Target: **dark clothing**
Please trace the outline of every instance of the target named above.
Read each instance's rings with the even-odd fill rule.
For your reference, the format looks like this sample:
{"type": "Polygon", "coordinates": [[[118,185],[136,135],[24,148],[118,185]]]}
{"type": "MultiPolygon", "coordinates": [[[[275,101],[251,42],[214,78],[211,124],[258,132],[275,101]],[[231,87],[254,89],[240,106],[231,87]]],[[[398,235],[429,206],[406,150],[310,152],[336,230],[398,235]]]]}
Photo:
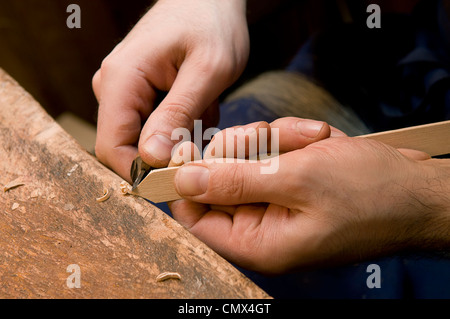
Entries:
{"type": "MultiPolygon", "coordinates": [[[[442,1],[427,0],[420,2],[412,14],[382,14],[381,29],[368,29],[365,19],[361,19],[350,25],[344,24],[338,25],[332,30],[325,30],[313,36],[301,49],[288,67],[286,71],[302,73],[326,89],[343,104],[352,107],[371,131],[380,131],[450,119],[450,20],[443,8],[442,1]]],[[[260,102],[247,99],[222,106],[220,128],[261,120],[271,121],[275,119],[275,113],[263,106],[260,102]]]]}

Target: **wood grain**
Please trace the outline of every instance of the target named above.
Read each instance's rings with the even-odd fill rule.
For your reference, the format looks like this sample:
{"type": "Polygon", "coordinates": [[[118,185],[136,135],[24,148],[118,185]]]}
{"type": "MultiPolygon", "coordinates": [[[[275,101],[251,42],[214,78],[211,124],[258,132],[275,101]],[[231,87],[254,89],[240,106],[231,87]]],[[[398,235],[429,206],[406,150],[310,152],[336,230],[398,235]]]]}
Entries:
{"type": "Polygon", "coordinates": [[[120,187],[121,179],[84,150],[45,113],[39,104],[10,77],[0,70],[0,185],[5,185],[14,180],[21,180],[23,185],[4,191],[2,186],[0,193],[0,298],[270,298],[267,294],[231,265],[164,213],[141,198],[121,195],[120,187]],[[81,288],[70,288],[65,284],[68,277],[67,267],[73,264],[79,265],[81,272],[81,288]],[[157,282],[155,277],[164,272],[178,272],[183,279],[157,282]],[[102,197],[104,188],[109,189],[110,198],[103,202],[97,202],[95,198],[102,197]]]}
{"type": "Polygon", "coordinates": [[[169,167],[167,168],[152,170],[138,186],[132,193],[133,194],[147,199],[155,203],[158,203],[176,200],[181,198],[179,194],[176,192],[174,184],[174,178],[177,171],[179,167],[169,167]]]}
{"type": "MultiPolygon", "coordinates": [[[[434,123],[383,132],[358,136],[358,138],[369,138],[389,145],[396,148],[408,148],[422,151],[427,153],[432,156],[450,154],[450,120],[434,123]]],[[[150,200],[156,203],[181,199],[181,196],[175,191],[174,180],[175,174],[179,167],[173,167],[169,168],[152,170],[133,192],[133,194],[150,200]]]]}
{"type": "Polygon", "coordinates": [[[432,156],[450,154],[450,121],[442,121],[444,122],[439,122],[405,128],[377,133],[364,135],[360,137],[369,138],[384,143],[396,148],[406,148],[418,150],[425,152],[432,156]]]}

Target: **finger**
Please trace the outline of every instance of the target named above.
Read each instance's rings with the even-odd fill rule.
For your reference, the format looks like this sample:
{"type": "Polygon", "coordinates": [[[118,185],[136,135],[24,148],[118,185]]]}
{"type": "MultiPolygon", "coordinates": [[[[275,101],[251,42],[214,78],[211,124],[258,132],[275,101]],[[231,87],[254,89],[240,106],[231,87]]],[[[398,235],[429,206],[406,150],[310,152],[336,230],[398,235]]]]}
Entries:
{"type": "MultiPolygon", "coordinates": [[[[200,152],[195,144],[191,142],[182,142],[176,149],[172,157],[168,167],[180,166],[186,163],[193,161],[200,160],[201,158],[200,152]]],[[[200,218],[202,213],[206,209],[203,204],[196,203],[190,204],[180,204],[175,202],[180,202],[187,201],[183,199],[176,201],[168,202],[168,205],[172,212],[175,218],[177,209],[187,210],[193,210],[197,213],[195,215],[196,217],[191,219],[196,221],[196,218],[200,218]]],[[[221,205],[212,205],[208,208],[212,210],[221,211],[230,214],[234,214],[237,206],[221,205]]],[[[187,224],[189,224],[193,221],[191,221],[187,224]]]]}
{"type": "Polygon", "coordinates": [[[154,167],[163,167],[167,165],[170,159],[173,146],[178,140],[172,141],[172,134],[177,129],[187,128],[190,132],[193,128],[195,118],[199,119],[204,112],[218,97],[222,92],[225,86],[220,75],[217,74],[217,70],[213,71],[204,70],[200,74],[198,65],[194,63],[185,62],[181,67],[177,76],[173,84],[166,97],[150,116],[145,124],[140,137],[139,146],[139,152],[144,161],[154,167]]]}
{"type": "Polygon", "coordinates": [[[175,150],[169,163],[168,167],[180,166],[188,162],[201,160],[201,155],[199,150],[197,146],[193,143],[189,141],[185,141],[187,142],[179,142],[182,143],[177,146],[175,146],[175,150]]]}
{"type": "Polygon", "coordinates": [[[234,215],[239,205],[210,205],[210,209],[216,211],[221,211],[230,215],[234,215]]]}
{"type": "Polygon", "coordinates": [[[331,130],[330,138],[331,137],[347,137],[348,135],[342,131],[332,126],[330,126],[331,130]]]}
{"type": "MultiPolygon", "coordinates": [[[[177,146],[175,146],[175,150],[173,155],[169,163],[168,167],[180,166],[186,163],[196,160],[200,160],[201,158],[200,152],[195,144],[189,141],[186,141],[177,146]]],[[[188,204],[182,204],[178,202],[189,202],[183,199],[179,199],[179,200],[167,202],[169,208],[175,217],[176,208],[188,204]]],[[[199,212],[206,211],[207,207],[203,204],[193,203],[188,209],[195,210],[193,211],[199,212]],[[196,209],[192,208],[196,206],[196,209]]]]}
{"type": "Polygon", "coordinates": [[[324,122],[293,117],[285,117],[273,121],[270,125],[272,129],[279,129],[279,152],[283,153],[302,148],[313,143],[330,137],[331,129],[329,125],[324,122]]]}
{"type": "Polygon", "coordinates": [[[257,122],[242,126],[237,126],[226,129],[216,134],[205,152],[204,158],[250,158],[256,154],[274,149],[278,152],[284,153],[301,148],[313,143],[329,137],[332,132],[338,136],[345,134],[334,128],[331,128],[327,123],[319,121],[291,117],[287,117],[276,120],[269,125],[265,122],[257,122]],[[278,134],[273,134],[271,130],[278,130],[278,134]]]}
{"type": "MultiPolygon", "coordinates": [[[[182,225],[189,228],[193,224],[202,216],[202,214],[208,210],[213,210],[222,211],[230,214],[234,213],[236,207],[234,206],[219,205],[211,206],[198,203],[194,203],[183,199],[175,201],[171,201],[167,203],[175,219],[182,218],[179,221],[182,225]],[[190,216],[186,219],[185,215],[181,215],[177,212],[181,211],[193,211],[190,216]],[[184,204],[180,202],[189,202],[184,204]]],[[[178,146],[176,148],[168,166],[169,167],[179,166],[192,161],[200,160],[201,158],[200,152],[194,143],[188,141],[182,143],[178,146]]]]}
{"type": "Polygon", "coordinates": [[[219,121],[220,113],[220,107],[219,109],[220,104],[218,99],[216,99],[204,112],[201,117],[203,128],[207,129],[208,128],[212,128],[216,127],[219,121]]]}
{"type": "Polygon", "coordinates": [[[175,218],[195,236],[229,261],[249,269],[269,271],[273,268],[279,268],[279,259],[273,258],[275,254],[280,252],[279,243],[285,240],[286,235],[278,233],[281,223],[286,222],[287,209],[273,205],[266,206],[252,205],[239,205],[231,215],[223,211],[212,208],[206,211],[200,211],[197,203],[185,201],[177,206],[175,218]]]}
{"type": "Polygon", "coordinates": [[[122,177],[130,181],[130,177],[129,172],[131,164],[137,153],[137,144],[140,136],[141,122],[150,114],[153,102],[156,97],[156,92],[149,85],[147,81],[139,72],[135,72],[133,68],[105,67],[95,80],[98,81],[101,75],[101,80],[100,89],[96,83],[96,93],[100,95],[100,102],[98,116],[97,136],[96,145],[96,154],[100,161],[114,170],[122,177]]]}
{"type": "Polygon", "coordinates": [[[101,83],[101,73],[100,69],[98,70],[97,70],[92,79],[92,86],[94,94],[95,95],[98,102],[100,103],[100,99],[101,95],[100,93],[101,83]]]}
{"type": "Polygon", "coordinates": [[[199,203],[186,200],[177,200],[167,203],[170,209],[175,220],[177,220],[180,224],[188,229],[190,229],[210,210],[209,205],[199,203]]]}
{"type": "Polygon", "coordinates": [[[266,122],[262,121],[248,124],[243,126],[236,126],[225,129],[215,134],[204,154],[204,159],[221,158],[237,158],[246,159],[254,157],[261,152],[265,152],[269,149],[270,151],[270,125],[266,122]]]}
{"type": "Polygon", "coordinates": [[[239,205],[234,211],[232,216],[224,211],[212,209],[198,219],[196,223],[189,228],[193,234],[210,245],[214,246],[214,249],[223,255],[225,255],[229,258],[235,254],[239,249],[236,244],[240,239],[242,240],[249,231],[256,229],[263,219],[266,208],[256,205],[239,205]]]}
{"type": "Polygon", "coordinates": [[[405,156],[414,160],[421,161],[430,159],[431,157],[430,155],[424,152],[416,150],[408,149],[399,149],[397,150],[405,156]]]}
{"type": "Polygon", "coordinates": [[[292,193],[293,188],[299,193],[302,189],[302,183],[301,174],[296,174],[296,168],[299,160],[295,158],[302,155],[294,151],[269,160],[265,163],[260,161],[241,163],[217,163],[216,158],[213,162],[205,160],[200,163],[188,163],[179,168],[175,176],[174,183],[177,191],[180,195],[189,200],[204,203],[220,205],[232,205],[250,203],[268,202],[283,205],[291,204],[293,196],[300,196],[292,193]]]}

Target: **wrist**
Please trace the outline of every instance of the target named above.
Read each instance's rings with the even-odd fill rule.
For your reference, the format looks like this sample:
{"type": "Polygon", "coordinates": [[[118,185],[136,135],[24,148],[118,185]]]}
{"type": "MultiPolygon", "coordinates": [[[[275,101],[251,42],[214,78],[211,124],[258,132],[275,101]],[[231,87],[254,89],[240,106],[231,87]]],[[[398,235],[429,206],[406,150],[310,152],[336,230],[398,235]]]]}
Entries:
{"type": "Polygon", "coordinates": [[[450,159],[433,159],[417,163],[424,174],[416,174],[416,185],[413,186],[413,197],[417,204],[419,219],[414,223],[417,235],[411,242],[415,248],[437,250],[450,248],[450,159]]]}

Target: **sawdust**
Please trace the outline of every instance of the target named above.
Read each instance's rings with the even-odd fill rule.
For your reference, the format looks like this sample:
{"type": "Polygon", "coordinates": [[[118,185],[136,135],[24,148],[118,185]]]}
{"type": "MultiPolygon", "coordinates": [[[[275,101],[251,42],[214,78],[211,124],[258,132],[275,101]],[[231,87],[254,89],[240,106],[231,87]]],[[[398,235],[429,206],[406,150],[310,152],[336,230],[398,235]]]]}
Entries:
{"type": "Polygon", "coordinates": [[[36,198],[40,196],[40,191],[39,189],[35,189],[35,191],[34,189],[30,195],[30,198],[36,198]]]}

